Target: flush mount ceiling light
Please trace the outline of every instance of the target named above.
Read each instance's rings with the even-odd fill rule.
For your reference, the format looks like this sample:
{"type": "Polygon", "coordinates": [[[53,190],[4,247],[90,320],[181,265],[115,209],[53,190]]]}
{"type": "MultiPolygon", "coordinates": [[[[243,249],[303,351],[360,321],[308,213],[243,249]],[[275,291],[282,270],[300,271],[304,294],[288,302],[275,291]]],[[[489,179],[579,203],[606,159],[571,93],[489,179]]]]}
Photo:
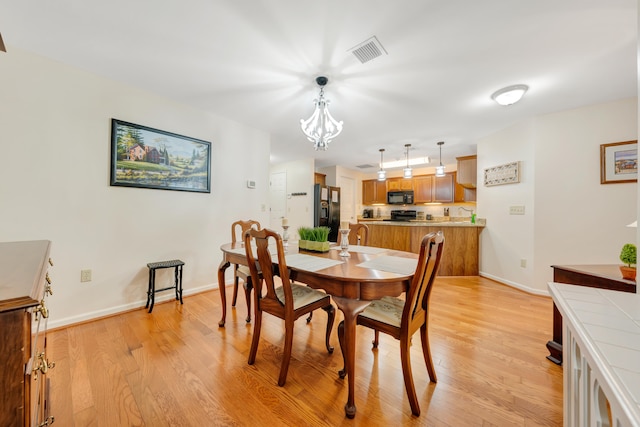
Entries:
{"type": "Polygon", "coordinates": [[[325,100],[324,95],[324,86],[328,83],[328,79],[323,76],[316,77],[316,82],[320,88],[319,98],[314,101],[315,109],[311,117],[307,120],[301,119],[300,121],[302,130],[309,140],[314,143],[314,149],[326,151],[331,140],[341,133],[343,126],[343,121],[338,122],[334,119],[329,112],[328,107],[329,101],[325,100]]]}
{"type": "Polygon", "coordinates": [[[385,149],[379,149],[380,153],[380,169],[378,172],[378,181],[385,181],[386,179],[386,172],[383,167],[383,151],[384,153],[385,149]]]}
{"type": "Polygon", "coordinates": [[[519,101],[523,96],[528,89],[527,85],[520,84],[506,87],[495,92],[491,97],[494,101],[501,105],[506,106],[511,105],[519,101]]]}
{"type": "Polygon", "coordinates": [[[435,176],[437,177],[441,177],[445,176],[445,170],[444,172],[445,167],[442,165],[441,154],[442,150],[442,146],[444,143],[444,141],[441,141],[436,144],[440,147],[440,159],[439,166],[436,167],[436,171],[435,176]]]}
{"type": "Polygon", "coordinates": [[[406,154],[406,168],[403,169],[403,177],[409,179],[407,178],[412,178],[412,170],[409,164],[409,149],[411,146],[411,144],[405,144],[406,154]]]}
{"type": "MultiPolygon", "coordinates": [[[[406,166],[406,159],[401,160],[389,161],[383,163],[383,169],[389,169],[400,168],[406,166]]],[[[409,165],[414,166],[425,165],[430,163],[430,158],[427,156],[423,157],[415,157],[409,159],[409,165]]]]}

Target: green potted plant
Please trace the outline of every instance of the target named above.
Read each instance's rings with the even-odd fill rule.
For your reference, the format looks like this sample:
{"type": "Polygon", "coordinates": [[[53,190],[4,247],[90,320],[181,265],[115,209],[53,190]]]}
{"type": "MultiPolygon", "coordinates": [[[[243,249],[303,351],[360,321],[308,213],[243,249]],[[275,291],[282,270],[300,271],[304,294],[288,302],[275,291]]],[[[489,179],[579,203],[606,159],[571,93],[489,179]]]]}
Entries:
{"type": "Polygon", "coordinates": [[[630,243],[626,243],[622,248],[620,255],[620,260],[627,265],[621,266],[620,265],[620,269],[623,279],[631,280],[635,281],[636,273],[637,249],[635,245],[630,243]]]}
{"type": "Polygon", "coordinates": [[[300,238],[299,243],[299,249],[321,252],[328,252],[330,244],[328,240],[328,236],[330,231],[329,227],[320,226],[322,227],[299,227],[298,232],[300,238]]]}

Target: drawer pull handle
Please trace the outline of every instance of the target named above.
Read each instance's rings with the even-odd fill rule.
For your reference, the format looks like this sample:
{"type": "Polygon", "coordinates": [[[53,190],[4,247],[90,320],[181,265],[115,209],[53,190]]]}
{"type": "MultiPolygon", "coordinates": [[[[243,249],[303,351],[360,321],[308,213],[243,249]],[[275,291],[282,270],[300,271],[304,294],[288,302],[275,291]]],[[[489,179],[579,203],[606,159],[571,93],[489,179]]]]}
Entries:
{"type": "Polygon", "coordinates": [[[49,317],[49,313],[44,303],[44,300],[43,300],[39,303],[41,304],[37,307],[36,307],[35,311],[40,313],[44,319],[49,317]]]}
{"type": "Polygon", "coordinates": [[[52,259],[50,258],[49,257],[48,261],[51,267],[52,266],[54,265],[52,259]]]}
{"type": "Polygon", "coordinates": [[[52,289],[51,285],[47,285],[45,289],[45,292],[50,295],[53,295],[52,289]]]}
{"type": "Polygon", "coordinates": [[[52,424],[55,422],[55,418],[52,416],[48,416],[47,419],[37,426],[40,427],[44,427],[52,424]]]}
{"type": "Polygon", "coordinates": [[[38,357],[40,360],[39,364],[33,369],[34,372],[37,380],[37,371],[40,371],[43,375],[47,374],[47,373],[49,369],[53,369],[55,366],[55,362],[48,362],[45,358],[45,353],[43,352],[38,355],[38,357]]]}
{"type": "Polygon", "coordinates": [[[49,285],[51,284],[51,280],[49,275],[47,271],[45,278],[45,279],[49,285]]]}

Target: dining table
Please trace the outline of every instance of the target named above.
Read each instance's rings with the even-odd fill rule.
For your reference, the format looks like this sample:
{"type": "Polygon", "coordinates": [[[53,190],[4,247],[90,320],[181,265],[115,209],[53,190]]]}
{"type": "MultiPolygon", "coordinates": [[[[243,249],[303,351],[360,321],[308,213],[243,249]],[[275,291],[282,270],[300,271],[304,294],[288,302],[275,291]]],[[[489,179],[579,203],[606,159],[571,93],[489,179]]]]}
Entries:
{"type": "MultiPolygon", "coordinates": [[[[337,307],[344,314],[344,346],[345,372],[339,371],[340,378],[346,377],[348,382],[348,397],[344,412],[349,419],[356,415],[355,395],[355,362],[357,317],[371,301],[387,296],[399,296],[408,289],[416,269],[418,254],[384,248],[365,246],[349,246],[347,256],[341,255],[342,251],[339,245],[333,244],[327,252],[316,252],[301,250],[295,242],[288,242],[285,259],[290,273],[290,279],[324,291],[331,296],[337,307]]],[[[218,327],[224,327],[226,320],[225,270],[232,264],[247,265],[244,243],[225,243],[220,247],[223,257],[218,270],[218,281],[222,305],[222,316],[218,327]]],[[[275,245],[271,253],[276,255],[275,245]]],[[[274,264],[278,261],[274,256],[274,264]]]]}

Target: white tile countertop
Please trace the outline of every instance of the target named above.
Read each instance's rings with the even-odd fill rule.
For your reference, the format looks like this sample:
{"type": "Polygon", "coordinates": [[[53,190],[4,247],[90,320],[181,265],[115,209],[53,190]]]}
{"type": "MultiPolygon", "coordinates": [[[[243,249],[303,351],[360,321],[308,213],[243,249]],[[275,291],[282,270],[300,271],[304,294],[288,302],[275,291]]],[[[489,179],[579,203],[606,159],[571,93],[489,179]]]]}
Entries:
{"type": "Polygon", "coordinates": [[[565,404],[564,410],[565,425],[598,425],[598,418],[604,411],[598,408],[598,396],[603,393],[610,405],[608,417],[613,417],[613,425],[630,426],[640,426],[640,295],[624,292],[556,283],[549,283],[548,288],[557,307],[563,318],[564,339],[563,346],[563,360],[565,404]],[[583,400],[579,397],[584,393],[583,400]]]}

